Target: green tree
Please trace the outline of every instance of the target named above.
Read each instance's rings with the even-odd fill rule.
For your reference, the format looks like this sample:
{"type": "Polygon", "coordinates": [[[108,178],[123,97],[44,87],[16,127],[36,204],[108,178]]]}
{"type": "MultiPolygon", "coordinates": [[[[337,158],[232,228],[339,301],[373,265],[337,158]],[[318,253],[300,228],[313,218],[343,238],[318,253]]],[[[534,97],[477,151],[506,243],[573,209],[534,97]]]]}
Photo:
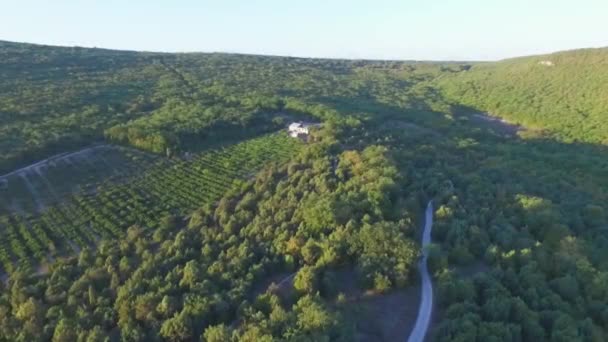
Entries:
{"type": "Polygon", "coordinates": [[[66,342],[75,341],[78,335],[79,330],[76,326],[75,322],[71,321],[67,319],[61,319],[55,328],[54,333],[52,338],[53,342],[66,342]]]}
{"type": "Polygon", "coordinates": [[[191,338],[193,332],[191,319],[183,312],[163,322],[160,331],[160,335],[166,339],[170,341],[187,341],[191,338]]]}
{"type": "Polygon", "coordinates": [[[231,334],[229,328],[222,324],[218,324],[220,325],[210,326],[206,328],[202,337],[202,340],[208,342],[226,342],[231,340],[231,334]]]}
{"type": "Polygon", "coordinates": [[[317,283],[318,281],[317,271],[314,267],[308,266],[302,266],[296,274],[294,280],[294,288],[299,291],[305,293],[312,293],[316,291],[318,287],[317,283]]]}

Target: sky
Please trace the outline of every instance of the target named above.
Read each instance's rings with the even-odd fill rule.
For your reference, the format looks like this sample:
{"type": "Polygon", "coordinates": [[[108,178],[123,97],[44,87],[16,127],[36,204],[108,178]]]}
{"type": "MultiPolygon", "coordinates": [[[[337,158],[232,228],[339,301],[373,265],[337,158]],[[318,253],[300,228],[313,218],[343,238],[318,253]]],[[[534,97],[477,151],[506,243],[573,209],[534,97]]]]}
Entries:
{"type": "Polygon", "coordinates": [[[608,0],[314,0],[51,0],[0,0],[0,40],[58,45],[169,52],[232,52],[274,55],[362,59],[455,60],[492,60],[578,48],[608,46],[608,0]]]}

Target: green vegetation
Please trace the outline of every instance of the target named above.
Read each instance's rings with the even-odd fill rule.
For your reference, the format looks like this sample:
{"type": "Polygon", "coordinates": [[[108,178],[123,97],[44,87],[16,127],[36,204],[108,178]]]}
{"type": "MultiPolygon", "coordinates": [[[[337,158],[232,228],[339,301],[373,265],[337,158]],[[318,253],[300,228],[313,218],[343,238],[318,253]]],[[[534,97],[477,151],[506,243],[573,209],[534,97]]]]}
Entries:
{"type": "MultiPolygon", "coordinates": [[[[433,271],[441,320],[431,330],[436,341],[600,341],[608,339],[608,294],[607,213],[608,154],[602,114],[606,112],[604,73],[606,50],[589,50],[479,64],[325,60],[217,54],[157,54],[49,47],[1,43],[1,89],[12,89],[0,95],[0,128],[1,166],[8,172],[28,162],[103,140],[147,151],[115,158],[125,177],[111,178],[102,171],[82,181],[92,193],[66,191],[39,214],[23,185],[2,190],[12,198],[0,202],[5,209],[0,219],[0,259],[8,278],[0,293],[0,336],[6,340],[327,341],[350,341],[362,336],[377,341],[394,334],[381,328],[371,331],[361,321],[359,300],[337,290],[352,287],[378,297],[417,283],[417,245],[422,209],[431,197],[436,205],[430,265],[433,271]],[[305,143],[274,131],[297,118],[324,123],[305,143]],[[474,117],[483,110],[534,129],[515,135],[474,117]],[[338,284],[343,269],[354,270],[356,285],[338,284]],[[283,285],[260,286],[292,273],[283,285]],[[12,200],[24,203],[22,212],[10,209],[12,200]],[[63,123],[86,121],[80,130],[63,123]],[[87,105],[99,110],[85,117],[87,105]]],[[[418,306],[415,302],[395,302],[391,305],[418,306]]]]}
{"type": "Polygon", "coordinates": [[[548,55],[518,58],[506,60],[496,63],[486,63],[475,65],[465,73],[443,79],[441,83],[449,97],[455,101],[529,127],[546,130],[558,139],[570,142],[578,141],[604,144],[608,143],[608,124],[604,117],[608,111],[608,84],[606,80],[606,69],[608,65],[608,48],[561,52],[548,55]]]}
{"type": "Polygon", "coordinates": [[[35,45],[0,42],[0,152],[0,174],[54,154],[73,150],[99,139],[104,129],[144,114],[150,109],[146,107],[128,107],[129,103],[140,97],[149,97],[154,91],[154,85],[162,73],[162,67],[153,64],[151,56],[130,52],[118,53],[98,49],[64,48],[60,49],[35,45]]]}
{"type": "Polygon", "coordinates": [[[67,196],[77,193],[94,193],[102,183],[119,183],[129,179],[132,175],[140,173],[142,169],[146,170],[155,166],[169,166],[170,162],[157,156],[134,150],[105,145],[99,145],[76,153],[59,155],[45,162],[2,178],[7,182],[0,190],[0,196],[4,199],[0,201],[0,215],[8,214],[12,211],[25,212],[34,212],[47,206],[60,202],[67,196]]]}
{"type": "MultiPolygon", "coordinates": [[[[0,257],[5,271],[12,271],[16,260],[22,265],[30,266],[31,260],[45,262],[49,252],[53,258],[65,254],[66,250],[78,252],[82,248],[90,246],[100,238],[120,237],[131,225],[140,225],[152,229],[162,226],[162,219],[169,215],[186,214],[199,207],[213,203],[221,198],[226,191],[240,186],[245,178],[249,177],[267,163],[285,161],[298,150],[300,143],[284,134],[273,134],[254,139],[219,150],[210,151],[186,161],[159,162],[147,165],[145,172],[131,175],[128,181],[123,180],[118,184],[107,182],[97,187],[95,194],[77,193],[66,198],[61,202],[44,209],[40,215],[24,215],[17,213],[0,217],[1,247],[3,251],[0,257]]],[[[20,196],[13,192],[10,196],[20,196]]]]}
{"type": "Polygon", "coordinates": [[[160,219],[152,235],[140,226],[132,225],[120,242],[102,241],[94,253],[89,247],[82,250],[79,256],[54,263],[49,273],[41,278],[16,271],[12,273],[8,288],[19,291],[26,302],[5,302],[3,308],[16,307],[34,312],[33,316],[3,316],[2,335],[15,339],[58,339],[57,335],[90,338],[92,334],[125,339],[149,339],[186,340],[203,335],[229,334],[243,340],[258,340],[272,336],[318,340],[330,337],[352,339],[353,328],[341,319],[341,315],[322,301],[318,291],[324,294],[323,282],[319,282],[331,268],[346,262],[354,262],[360,270],[363,284],[373,287],[372,279],[382,277],[402,286],[409,284],[411,267],[416,257],[416,250],[407,237],[413,230],[407,221],[386,221],[399,215],[392,198],[397,195],[396,170],[383,147],[370,147],[361,152],[345,152],[333,157],[326,155],[330,146],[312,145],[286,165],[269,168],[224,197],[214,206],[209,205],[195,211],[186,223],[169,216],[160,219]],[[297,301],[283,300],[271,293],[263,294],[250,303],[246,300],[255,282],[272,273],[298,269],[296,286],[302,295],[297,301]],[[237,329],[227,327],[234,319],[242,322],[237,329]],[[336,169],[332,170],[332,158],[338,158],[336,169]],[[332,209],[340,207],[340,216],[332,209]]]}

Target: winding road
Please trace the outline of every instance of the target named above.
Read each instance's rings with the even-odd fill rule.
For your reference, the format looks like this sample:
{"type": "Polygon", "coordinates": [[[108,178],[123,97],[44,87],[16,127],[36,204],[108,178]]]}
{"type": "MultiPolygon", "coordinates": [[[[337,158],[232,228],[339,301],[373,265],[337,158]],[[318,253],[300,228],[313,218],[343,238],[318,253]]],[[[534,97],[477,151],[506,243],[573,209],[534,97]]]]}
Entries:
{"type": "Polygon", "coordinates": [[[431,242],[431,233],[433,217],[433,208],[432,201],[429,201],[425,213],[425,224],[422,236],[422,257],[419,263],[419,268],[421,275],[422,286],[421,289],[422,293],[418,315],[415,325],[408,339],[408,342],[420,342],[424,341],[427,332],[431,317],[433,304],[433,290],[432,283],[427,264],[428,252],[426,248],[431,242]]]}

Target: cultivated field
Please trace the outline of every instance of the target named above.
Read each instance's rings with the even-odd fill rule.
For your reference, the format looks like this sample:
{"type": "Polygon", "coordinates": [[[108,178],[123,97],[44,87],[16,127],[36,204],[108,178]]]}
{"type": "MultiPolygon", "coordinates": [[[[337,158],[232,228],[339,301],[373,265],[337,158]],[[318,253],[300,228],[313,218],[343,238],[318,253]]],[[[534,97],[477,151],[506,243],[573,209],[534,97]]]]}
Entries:
{"type": "Polygon", "coordinates": [[[193,156],[189,160],[167,159],[118,148],[100,148],[83,159],[55,162],[41,170],[30,170],[22,174],[10,175],[7,189],[3,190],[3,213],[0,217],[0,262],[4,270],[9,272],[17,265],[28,267],[60,255],[76,251],[85,246],[92,245],[102,237],[119,237],[129,227],[136,224],[146,229],[157,228],[162,217],[171,214],[184,215],[199,207],[219,200],[225,192],[268,163],[286,161],[302,144],[283,133],[276,133],[249,140],[224,148],[210,151],[193,156]]]}
{"type": "Polygon", "coordinates": [[[103,183],[109,183],[124,182],[139,171],[148,169],[153,166],[168,165],[169,161],[156,155],[144,153],[138,150],[109,145],[99,145],[75,152],[60,154],[2,176],[0,176],[0,214],[5,214],[13,212],[25,213],[42,212],[49,206],[63,201],[68,195],[82,193],[94,193],[99,185],[103,183]]]}

